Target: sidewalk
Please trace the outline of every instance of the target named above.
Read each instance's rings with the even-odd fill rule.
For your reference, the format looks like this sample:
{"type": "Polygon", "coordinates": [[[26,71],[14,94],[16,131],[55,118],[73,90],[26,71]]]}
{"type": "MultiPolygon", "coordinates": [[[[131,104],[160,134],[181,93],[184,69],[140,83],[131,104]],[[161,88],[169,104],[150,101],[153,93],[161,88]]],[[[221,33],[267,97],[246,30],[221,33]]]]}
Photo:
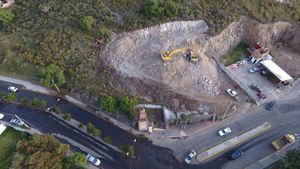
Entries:
{"type": "Polygon", "coordinates": [[[249,139],[259,135],[271,128],[271,124],[267,122],[265,122],[265,123],[251,130],[240,135],[230,139],[220,144],[210,148],[202,152],[197,155],[197,159],[200,163],[205,161],[221,153],[222,152],[227,150],[249,139]]]}
{"type": "Polygon", "coordinates": [[[246,169],[263,169],[267,167],[284,157],[287,151],[290,150],[294,149],[300,146],[300,142],[297,140],[296,142],[287,148],[281,151],[278,151],[269,155],[262,159],[258,161],[253,163],[245,168],[246,169]]]}

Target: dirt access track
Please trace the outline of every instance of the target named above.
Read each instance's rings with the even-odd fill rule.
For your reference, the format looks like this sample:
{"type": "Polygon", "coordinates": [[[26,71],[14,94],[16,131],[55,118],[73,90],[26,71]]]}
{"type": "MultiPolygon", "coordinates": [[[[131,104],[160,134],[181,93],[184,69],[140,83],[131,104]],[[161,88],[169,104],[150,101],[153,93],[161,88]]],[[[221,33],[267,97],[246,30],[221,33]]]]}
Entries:
{"type": "MultiPolygon", "coordinates": [[[[222,56],[242,41],[249,43],[260,41],[272,51],[278,51],[278,59],[276,54],[272,53],[279,64],[285,66],[287,58],[291,58],[290,64],[300,63],[299,52],[297,47],[293,48],[294,44],[299,45],[300,37],[295,27],[291,24],[284,22],[263,25],[247,18],[241,18],[238,22],[234,22],[218,35],[211,37],[208,33],[209,28],[204,20],[194,21],[179,21],[167,23],[139,30],[114,35],[101,52],[99,58],[101,60],[100,71],[110,70],[112,78],[112,83],[120,90],[131,94],[143,99],[161,104],[167,105],[176,110],[203,110],[203,107],[211,107],[205,112],[223,111],[230,101],[234,101],[224,92],[228,88],[233,88],[235,85],[228,77],[219,70],[217,66],[211,58],[213,55],[217,58],[222,56]],[[161,60],[160,55],[161,51],[187,47],[191,43],[195,45],[196,49],[195,53],[200,57],[199,61],[193,64],[179,53],[175,55],[171,62],[165,63],[161,60]],[[288,43],[281,42],[286,40],[288,43]]],[[[299,67],[289,65],[288,70],[289,73],[299,76],[299,67]]]]}

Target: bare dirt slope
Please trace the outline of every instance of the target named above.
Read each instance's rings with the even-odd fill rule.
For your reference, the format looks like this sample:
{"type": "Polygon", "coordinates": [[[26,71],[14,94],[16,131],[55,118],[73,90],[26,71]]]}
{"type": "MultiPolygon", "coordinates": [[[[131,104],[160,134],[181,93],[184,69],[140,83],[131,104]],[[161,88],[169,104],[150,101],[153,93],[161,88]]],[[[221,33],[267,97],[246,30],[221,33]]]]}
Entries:
{"type": "Polygon", "coordinates": [[[209,28],[203,20],[195,21],[177,21],[143,29],[132,32],[114,35],[109,43],[107,43],[99,58],[103,66],[113,70],[113,81],[120,90],[127,92],[147,100],[169,105],[177,102],[177,108],[182,109],[197,109],[200,104],[203,107],[209,106],[216,110],[222,111],[230,100],[224,91],[234,85],[228,77],[221,73],[215,64],[211,59],[212,56],[219,57],[223,55],[230,49],[234,47],[242,41],[253,43],[260,41],[264,45],[270,48],[276,62],[294,76],[300,76],[300,68],[296,67],[300,64],[299,51],[299,34],[298,28],[287,22],[280,22],[273,24],[261,24],[253,20],[246,18],[241,18],[238,22],[234,22],[218,35],[214,36],[209,36],[207,32],[209,28]],[[196,48],[196,54],[200,57],[200,61],[196,63],[191,63],[179,52],[170,63],[163,63],[159,55],[161,51],[187,47],[191,43],[195,44],[196,48]]]}

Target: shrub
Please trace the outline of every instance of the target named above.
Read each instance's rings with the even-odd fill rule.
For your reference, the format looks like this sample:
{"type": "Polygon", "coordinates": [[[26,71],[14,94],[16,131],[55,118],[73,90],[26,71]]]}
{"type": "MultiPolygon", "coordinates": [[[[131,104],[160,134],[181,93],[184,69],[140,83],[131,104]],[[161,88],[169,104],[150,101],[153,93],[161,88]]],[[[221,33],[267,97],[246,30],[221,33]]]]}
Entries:
{"type": "Polygon", "coordinates": [[[112,143],[112,141],[111,137],[107,136],[104,138],[104,142],[108,144],[112,143]]]}
{"type": "Polygon", "coordinates": [[[94,16],[85,16],[81,19],[80,23],[80,27],[81,26],[83,30],[88,31],[90,31],[92,29],[92,25],[95,21],[96,20],[92,17],[94,16]]]}
{"type": "Polygon", "coordinates": [[[122,98],[120,104],[121,111],[125,113],[131,118],[133,118],[135,116],[134,107],[137,104],[137,100],[134,98],[130,98],[127,96],[126,96],[122,98]]]}
{"type": "Polygon", "coordinates": [[[52,111],[58,114],[62,112],[61,109],[55,106],[51,108],[52,111]]]}
{"type": "Polygon", "coordinates": [[[11,22],[15,16],[10,10],[0,10],[0,22],[5,23],[3,24],[7,24],[11,22]]]}
{"type": "Polygon", "coordinates": [[[116,110],[116,103],[117,103],[115,98],[111,96],[107,96],[109,97],[104,97],[102,100],[101,98],[100,105],[105,111],[110,112],[115,112],[116,110]]]}
{"type": "Polygon", "coordinates": [[[83,124],[81,123],[77,126],[80,128],[84,127],[83,126],[83,124]]]}
{"type": "Polygon", "coordinates": [[[87,132],[92,135],[92,136],[97,137],[101,135],[101,131],[95,127],[92,123],[89,122],[87,125],[87,132]]]}
{"type": "Polygon", "coordinates": [[[45,110],[47,106],[47,101],[43,99],[40,101],[40,109],[45,110]]]}
{"type": "Polygon", "coordinates": [[[62,86],[66,82],[63,71],[59,66],[52,64],[49,65],[49,66],[41,68],[39,74],[40,72],[41,80],[41,84],[48,87],[53,87],[53,82],[58,86],[62,86]]]}
{"type": "Polygon", "coordinates": [[[5,96],[5,100],[9,102],[13,102],[16,101],[16,93],[12,92],[10,92],[5,96]]]}
{"type": "Polygon", "coordinates": [[[134,149],[132,145],[124,145],[120,146],[121,151],[125,154],[132,157],[134,156],[134,149]]]}
{"type": "Polygon", "coordinates": [[[39,108],[40,106],[40,102],[38,98],[34,97],[32,100],[32,104],[34,108],[39,108]]]}
{"type": "Polygon", "coordinates": [[[68,114],[64,114],[63,117],[64,120],[70,121],[72,117],[70,113],[66,113],[68,114]]]}
{"type": "Polygon", "coordinates": [[[101,39],[108,39],[110,35],[110,31],[105,25],[101,25],[98,30],[98,38],[101,39]]]}

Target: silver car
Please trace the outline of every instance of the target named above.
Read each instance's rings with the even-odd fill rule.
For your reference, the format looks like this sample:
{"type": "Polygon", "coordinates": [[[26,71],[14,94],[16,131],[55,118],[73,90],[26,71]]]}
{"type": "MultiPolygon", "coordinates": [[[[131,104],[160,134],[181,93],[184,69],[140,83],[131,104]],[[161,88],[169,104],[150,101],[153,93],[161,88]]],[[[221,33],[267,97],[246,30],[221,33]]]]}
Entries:
{"type": "Polygon", "coordinates": [[[196,157],[196,152],[193,150],[191,150],[191,151],[187,157],[186,156],[185,161],[188,165],[192,160],[195,155],[196,157]]]}

